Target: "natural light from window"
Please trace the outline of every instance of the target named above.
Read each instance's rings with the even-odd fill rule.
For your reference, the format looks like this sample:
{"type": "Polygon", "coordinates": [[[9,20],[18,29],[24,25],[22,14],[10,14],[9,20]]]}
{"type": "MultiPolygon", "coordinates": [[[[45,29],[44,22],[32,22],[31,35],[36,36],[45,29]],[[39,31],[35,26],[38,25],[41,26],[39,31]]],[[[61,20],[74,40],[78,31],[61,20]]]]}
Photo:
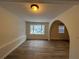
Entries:
{"type": "Polygon", "coordinates": [[[39,24],[35,25],[30,25],[30,34],[44,34],[45,30],[45,25],[39,24]]]}
{"type": "Polygon", "coordinates": [[[61,25],[59,27],[59,33],[64,33],[64,27],[65,26],[61,25]]]}

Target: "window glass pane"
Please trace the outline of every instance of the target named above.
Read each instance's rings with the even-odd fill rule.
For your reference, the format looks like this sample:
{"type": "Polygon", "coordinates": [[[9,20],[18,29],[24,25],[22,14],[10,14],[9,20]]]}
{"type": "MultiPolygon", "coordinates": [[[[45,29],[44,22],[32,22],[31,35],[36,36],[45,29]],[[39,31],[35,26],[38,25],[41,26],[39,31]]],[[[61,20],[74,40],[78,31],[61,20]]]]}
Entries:
{"type": "Polygon", "coordinates": [[[45,25],[31,25],[30,28],[30,34],[44,34],[44,29],[45,25]]]}
{"type": "Polygon", "coordinates": [[[64,33],[64,26],[62,25],[63,26],[59,26],[59,33],[64,33]]]}

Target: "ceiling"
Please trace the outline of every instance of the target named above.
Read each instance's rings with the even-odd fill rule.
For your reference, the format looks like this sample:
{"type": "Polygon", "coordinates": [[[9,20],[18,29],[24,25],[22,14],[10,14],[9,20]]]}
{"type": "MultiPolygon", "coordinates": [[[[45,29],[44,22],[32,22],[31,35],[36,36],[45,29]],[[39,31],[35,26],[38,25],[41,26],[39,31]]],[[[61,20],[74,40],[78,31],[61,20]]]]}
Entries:
{"type": "Polygon", "coordinates": [[[60,0],[32,0],[33,1],[37,1],[35,2],[39,1],[39,2],[35,4],[38,4],[40,8],[39,12],[35,13],[32,12],[30,6],[33,2],[31,2],[31,0],[0,0],[1,2],[0,3],[0,7],[5,8],[5,9],[19,17],[21,19],[26,21],[37,22],[49,22],[59,15],[64,12],[70,8],[74,5],[78,3],[78,0],[73,0],[75,1],[71,0],[62,0],[64,1],[60,0]],[[44,3],[39,3],[42,2],[44,3]],[[27,2],[28,1],[30,2],[27,2]],[[53,3],[50,3],[51,2],[53,3]]]}
{"type": "Polygon", "coordinates": [[[65,2],[69,1],[67,2],[72,1],[79,1],[79,0],[0,0],[0,1],[4,1],[13,2],[36,2],[45,3],[49,3],[62,1],[67,1],[65,2]]]}

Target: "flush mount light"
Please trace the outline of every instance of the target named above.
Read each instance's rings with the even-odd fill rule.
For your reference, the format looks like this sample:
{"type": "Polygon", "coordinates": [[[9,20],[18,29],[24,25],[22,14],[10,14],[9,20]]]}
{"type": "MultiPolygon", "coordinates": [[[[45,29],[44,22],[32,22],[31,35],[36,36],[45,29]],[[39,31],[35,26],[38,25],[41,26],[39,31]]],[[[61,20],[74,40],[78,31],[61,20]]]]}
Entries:
{"type": "Polygon", "coordinates": [[[31,7],[31,8],[33,12],[37,12],[39,8],[40,7],[36,4],[32,4],[31,7]]]}

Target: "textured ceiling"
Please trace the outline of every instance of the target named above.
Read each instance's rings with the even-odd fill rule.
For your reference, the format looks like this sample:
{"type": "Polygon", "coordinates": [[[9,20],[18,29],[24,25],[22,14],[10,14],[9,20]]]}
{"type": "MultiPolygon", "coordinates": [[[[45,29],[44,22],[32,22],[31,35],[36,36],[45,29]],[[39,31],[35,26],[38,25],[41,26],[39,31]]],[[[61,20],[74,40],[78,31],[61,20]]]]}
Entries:
{"type": "MultiPolygon", "coordinates": [[[[41,10],[37,13],[32,13],[31,10],[30,5],[33,3],[19,2],[0,2],[0,7],[1,7],[7,10],[13,14],[19,17],[20,19],[33,22],[49,22],[56,17],[70,8],[74,5],[76,5],[72,2],[67,4],[68,3],[60,3],[62,4],[56,3],[51,3],[53,4],[45,3],[35,3],[39,5],[40,9],[41,10]]],[[[10,1],[11,1],[12,0],[10,0],[10,1]]],[[[16,0],[16,1],[17,1],[18,0],[16,0]]]]}

